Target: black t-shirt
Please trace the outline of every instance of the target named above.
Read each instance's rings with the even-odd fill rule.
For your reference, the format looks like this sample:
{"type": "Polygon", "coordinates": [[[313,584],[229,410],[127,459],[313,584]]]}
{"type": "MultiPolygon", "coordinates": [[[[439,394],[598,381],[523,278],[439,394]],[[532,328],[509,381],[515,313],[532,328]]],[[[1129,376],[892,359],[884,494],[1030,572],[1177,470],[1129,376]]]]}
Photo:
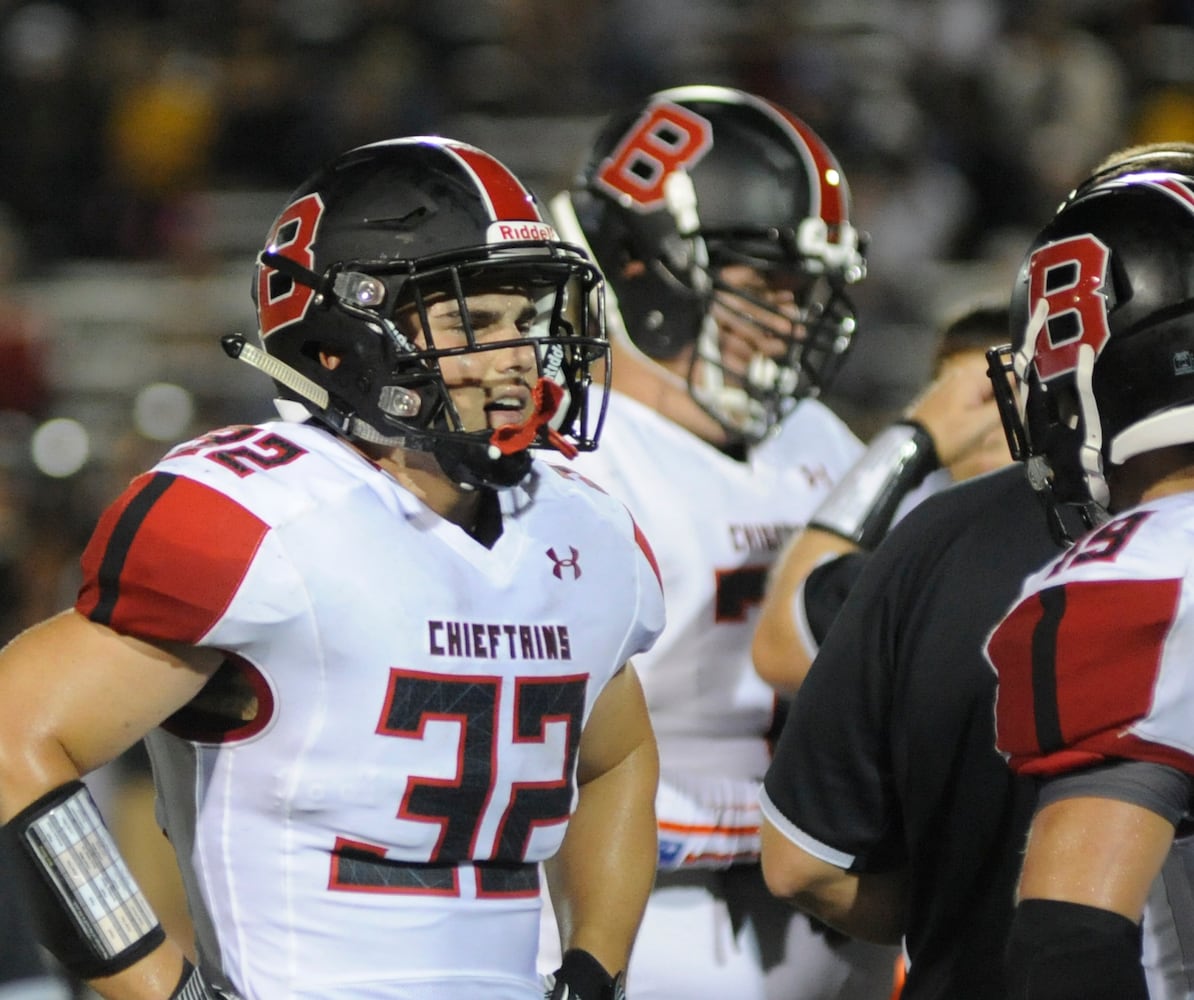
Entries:
{"type": "Polygon", "coordinates": [[[834,863],[858,872],[879,872],[907,866],[912,884],[906,943],[911,962],[903,1000],[1002,1000],[1002,957],[1021,852],[1035,797],[1029,780],[1013,778],[994,746],[994,674],[981,651],[988,633],[1013,602],[1023,578],[1058,553],[1040,503],[1017,465],[932,495],[901,521],[868,560],[796,697],[764,784],[767,796],[801,833],[839,853],[834,863]]]}

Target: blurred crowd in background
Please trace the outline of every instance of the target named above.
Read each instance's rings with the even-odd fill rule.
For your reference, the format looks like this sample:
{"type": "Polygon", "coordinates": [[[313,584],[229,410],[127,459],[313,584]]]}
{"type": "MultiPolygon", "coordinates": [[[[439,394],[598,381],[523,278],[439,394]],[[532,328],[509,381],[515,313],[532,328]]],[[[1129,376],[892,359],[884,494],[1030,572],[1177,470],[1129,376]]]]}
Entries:
{"type": "Polygon", "coordinates": [[[932,329],[957,301],[985,291],[1003,295],[1027,239],[1073,183],[1109,151],[1130,142],[1194,137],[1194,2],[1187,0],[483,0],[0,0],[0,629],[4,635],[72,601],[78,549],[99,510],[125,480],[172,444],[210,426],[270,416],[268,384],[222,356],[219,335],[254,327],[249,285],[254,255],[287,191],[323,159],[351,145],[400,134],[439,133],[473,142],[500,156],[546,197],[568,181],[597,123],[609,112],[666,85],[706,82],[740,86],[785,104],[810,123],[837,153],[854,191],[856,226],[870,234],[870,275],[857,294],[861,333],[831,402],[864,435],[903,403],[928,372],[932,329]]]}
{"type": "MultiPolygon", "coordinates": [[[[288,192],[326,158],[353,145],[402,134],[436,133],[474,142],[505,160],[546,199],[569,181],[602,118],[658,89],[691,82],[737,85],[782,103],[809,122],[838,155],[854,193],[854,225],[869,234],[869,276],[854,292],[861,326],[852,355],[828,400],[863,438],[904,406],[930,373],[935,331],[956,306],[982,295],[1004,298],[1027,241],[1072,185],[1111,150],[1133,142],[1194,138],[1194,0],[0,0],[0,640],[74,602],[80,551],[99,512],[127,481],[177,442],[222,424],[271,417],[269,381],[220,352],[220,335],[254,330],[250,285],[254,257],[288,192]]],[[[88,779],[139,881],[168,930],[184,937],[187,918],[169,847],[155,828],[144,757],[133,753],[88,779]]]]}

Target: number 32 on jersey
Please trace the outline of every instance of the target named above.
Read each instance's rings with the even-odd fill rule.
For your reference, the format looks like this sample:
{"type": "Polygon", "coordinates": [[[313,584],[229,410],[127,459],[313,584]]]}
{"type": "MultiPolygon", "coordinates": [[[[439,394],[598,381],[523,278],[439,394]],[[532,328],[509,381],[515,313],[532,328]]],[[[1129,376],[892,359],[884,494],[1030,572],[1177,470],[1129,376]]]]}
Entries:
{"type": "Polygon", "coordinates": [[[565,823],[571,813],[574,772],[583,718],[587,676],[538,677],[462,676],[393,669],[376,734],[409,743],[411,760],[425,760],[424,773],[409,776],[395,819],[424,823],[437,829],[429,860],[416,864],[388,859],[384,847],[338,837],[328,887],[334,890],[461,896],[460,863],[474,863],[477,896],[533,895],[538,892],[537,859],[529,857],[535,829],[565,823]],[[500,723],[503,698],[513,697],[513,732],[503,733],[500,723]]]}

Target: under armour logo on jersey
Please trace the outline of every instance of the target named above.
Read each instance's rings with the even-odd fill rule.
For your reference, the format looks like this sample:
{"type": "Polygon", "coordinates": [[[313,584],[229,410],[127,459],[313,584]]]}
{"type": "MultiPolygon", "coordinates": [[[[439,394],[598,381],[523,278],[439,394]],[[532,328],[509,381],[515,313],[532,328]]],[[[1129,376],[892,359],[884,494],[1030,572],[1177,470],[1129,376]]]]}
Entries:
{"type": "Polygon", "coordinates": [[[801,464],[799,468],[806,478],[809,486],[814,487],[823,487],[828,488],[833,485],[833,480],[823,464],[815,466],[801,464]]]}
{"type": "Polygon", "coordinates": [[[573,572],[573,579],[579,579],[582,574],[578,561],[579,553],[576,548],[569,546],[569,558],[561,558],[556,552],[554,547],[546,550],[546,555],[554,562],[553,575],[558,579],[563,579],[563,568],[570,568],[573,572]]]}

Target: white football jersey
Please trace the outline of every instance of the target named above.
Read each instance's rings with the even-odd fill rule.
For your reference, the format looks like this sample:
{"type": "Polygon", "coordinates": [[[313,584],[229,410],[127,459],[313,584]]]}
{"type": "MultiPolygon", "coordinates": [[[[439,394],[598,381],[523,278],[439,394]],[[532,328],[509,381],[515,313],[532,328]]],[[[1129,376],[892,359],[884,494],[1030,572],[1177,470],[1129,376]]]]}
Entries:
{"type": "Polygon", "coordinates": [[[79,611],[124,633],[218,648],[228,656],[204,696],[232,678],[255,695],[240,724],[229,727],[200,711],[203,696],[149,737],[162,817],[182,864],[206,970],[218,969],[246,998],[525,998],[542,996],[534,969],[539,913],[538,863],[558,850],[574,803],[576,756],[581,730],[602,687],[626,660],[648,649],[663,626],[662,596],[650,549],[624,507],[571,473],[537,461],[526,485],[500,493],[503,533],[489,549],[435,513],[357,452],[315,425],[269,423],[223,430],[179,447],[134,483],[103,517],[84,557],[79,611]]]}
{"type": "Polygon", "coordinates": [[[1034,774],[1055,774],[1096,764],[1108,758],[1126,758],[1165,764],[1194,775],[1194,672],[1189,668],[1194,645],[1194,495],[1186,493],[1156,499],[1125,511],[1082,537],[1060,557],[1025,581],[1019,600],[989,637],[986,652],[998,674],[997,743],[1015,771],[1034,774]]]}
{"type": "Polygon", "coordinates": [[[766,737],[775,719],[776,694],[755,673],[749,651],[767,576],[784,543],[802,527],[828,491],[860,455],[864,447],[842,421],[820,402],[805,399],[775,432],[738,461],[630,397],[613,392],[598,451],[578,456],[572,466],[625,502],[651,542],[662,576],[667,606],[667,628],[650,653],[636,657],[660,747],[664,781],[658,803],[662,866],[732,861],[735,841],[757,843],[757,788],[771,756],[766,737]],[[724,837],[706,841],[700,830],[724,823],[724,837]]]}

